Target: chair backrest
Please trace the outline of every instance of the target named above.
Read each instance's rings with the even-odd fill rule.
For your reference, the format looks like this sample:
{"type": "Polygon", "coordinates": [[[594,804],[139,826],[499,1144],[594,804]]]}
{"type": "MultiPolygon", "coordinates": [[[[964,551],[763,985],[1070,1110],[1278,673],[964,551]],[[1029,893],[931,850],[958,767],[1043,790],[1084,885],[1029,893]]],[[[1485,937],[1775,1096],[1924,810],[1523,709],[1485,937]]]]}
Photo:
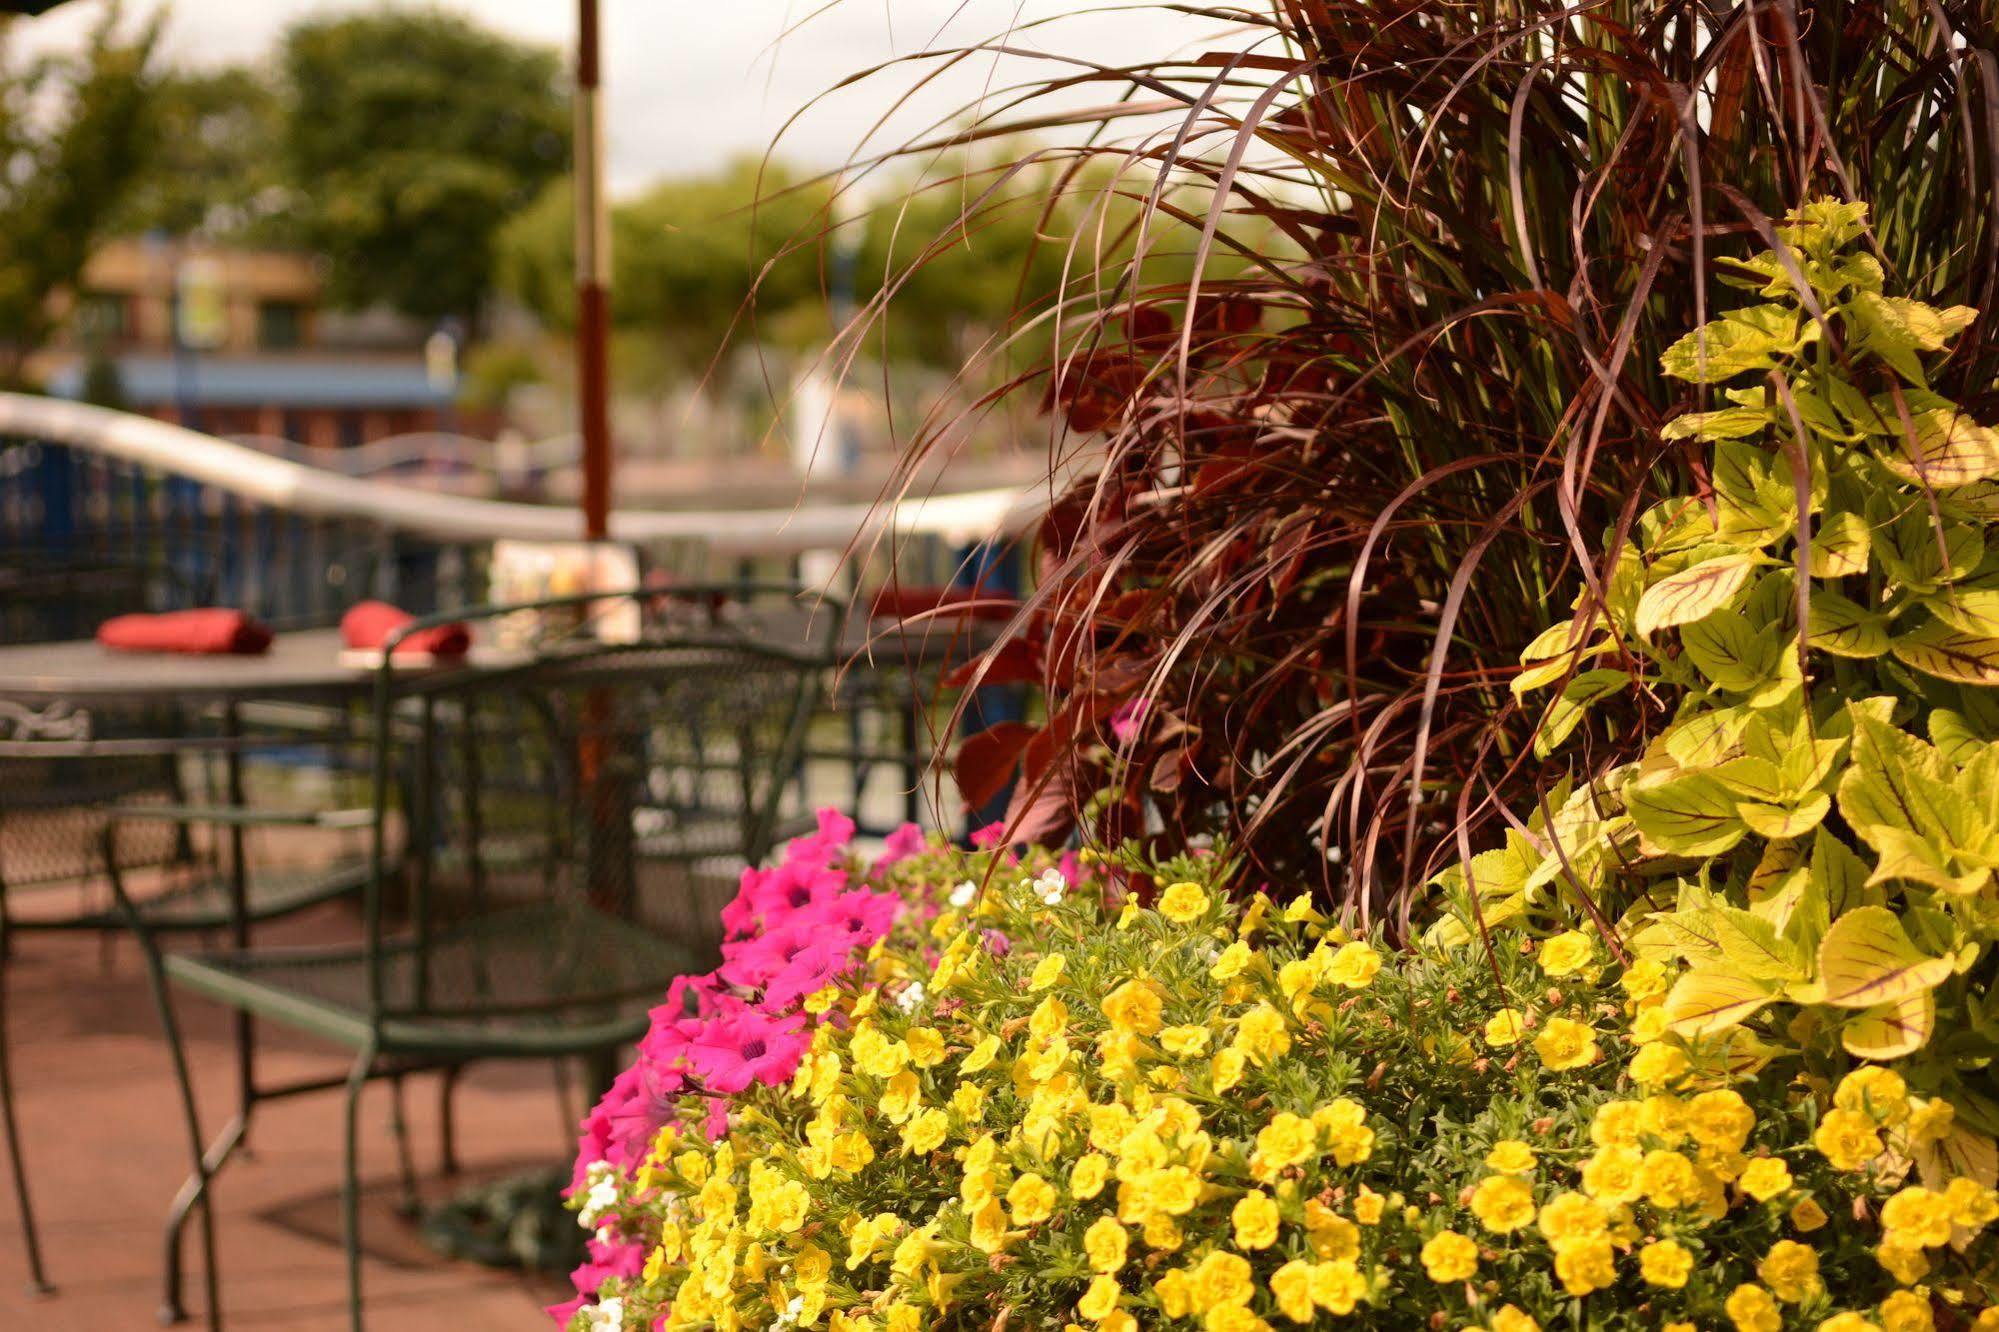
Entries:
{"type": "MultiPolygon", "coordinates": [[[[665,887],[684,884],[688,862],[761,860],[773,844],[787,787],[799,771],[807,725],[831,664],[840,608],[805,604],[793,587],[704,586],[567,598],[462,612],[480,646],[465,667],[401,668],[390,650],[377,677],[377,830],[384,849],[367,901],[371,1000],[378,1016],[446,1012],[470,1018],[515,1001],[495,957],[479,958],[475,946],[488,922],[537,922],[546,932],[538,956],[508,963],[574,972],[576,1001],[617,999],[621,974],[650,987],[656,980],[597,955],[602,921],[631,919],[665,887]],[[407,830],[401,880],[407,887],[406,910],[392,914],[382,898],[393,883],[385,830],[396,793],[407,830]],[[492,642],[502,625],[528,641],[492,642]]],[[[441,615],[411,625],[410,633],[447,621],[441,615]]]]}
{"type": "MultiPolygon", "coordinates": [[[[55,707],[36,710],[0,700],[0,890],[78,883],[96,877],[104,868],[99,839],[106,804],[184,803],[184,774],[172,751],[159,748],[94,743],[174,734],[182,724],[176,714],[156,710],[123,713],[55,707]]],[[[150,868],[187,860],[192,853],[185,829],[158,823],[123,841],[118,849],[122,868],[150,868]]]]}

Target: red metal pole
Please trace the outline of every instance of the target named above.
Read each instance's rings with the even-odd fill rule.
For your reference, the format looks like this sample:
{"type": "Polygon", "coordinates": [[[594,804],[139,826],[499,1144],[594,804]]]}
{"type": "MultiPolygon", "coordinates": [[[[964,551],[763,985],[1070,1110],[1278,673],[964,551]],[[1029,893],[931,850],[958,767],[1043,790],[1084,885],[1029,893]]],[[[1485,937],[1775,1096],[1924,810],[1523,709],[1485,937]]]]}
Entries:
{"type": "Polygon", "coordinates": [[[609,232],[604,199],[604,133],[601,94],[599,0],[579,0],[575,103],[575,148],[577,323],[577,358],[583,479],[582,500],[585,539],[600,540],[607,538],[612,472],[608,404],[608,326],[609,232]]]}

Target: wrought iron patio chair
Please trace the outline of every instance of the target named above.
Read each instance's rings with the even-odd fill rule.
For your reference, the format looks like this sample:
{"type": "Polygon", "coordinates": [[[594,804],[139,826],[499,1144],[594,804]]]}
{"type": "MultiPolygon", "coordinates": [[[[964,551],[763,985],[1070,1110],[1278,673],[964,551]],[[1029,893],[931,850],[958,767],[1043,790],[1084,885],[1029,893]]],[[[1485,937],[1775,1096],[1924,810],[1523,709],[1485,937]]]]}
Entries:
{"type": "MultiPolygon", "coordinates": [[[[155,882],[133,908],[149,930],[161,935],[226,936],[247,941],[249,927],[360,890],[370,868],[367,858],[351,855],[293,868],[260,868],[251,862],[243,834],[254,828],[354,826],[356,811],[293,812],[253,808],[244,803],[240,762],[244,754],[271,743],[271,736],[151,736],[142,733],[157,728],[179,729],[179,721],[156,713],[122,717],[100,711],[71,713],[59,726],[44,714],[34,725],[16,725],[0,744],[0,1136],[4,1136],[33,1288],[49,1290],[17,1127],[7,1038],[4,965],[17,935],[123,931],[129,921],[114,897],[125,875],[146,872],[155,882]],[[199,823],[222,825],[225,834],[199,847],[190,831],[199,823]],[[25,914],[16,897],[29,898],[25,914]]],[[[238,1065],[245,1081],[254,1075],[248,1026],[239,1029],[238,1065]]]]}
{"type": "MultiPolygon", "coordinates": [[[[758,861],[769,851],[832,645],[801,641],[803,622],[785,601],[773,618],[751,603],[768,590],[731,587],[574,598],[457,613],[487,632],[526,613],[545,617],[542,635],[515,665],[398,670],[391,641],[377,680],[372,814],[377,863],[363,890],[362,937],[339,946],[165,954],[147,945],[169,1043],[181,1050],[168,986],[320,1037],[353,1055],[345,1087],[341,1208],[353,1327],[362,1324],[357,1101],[366,1082],[390,1070],[491,1058],[594,1059],[600,1065],[640,1036],[671,978],[710,964],[703,944],[650,929],[640,919],[660,859],[723,852],[758,861]],[[406,894],[396,900],[385,838],[395,795],[400,726],[413,732],[400,812],[408,827],[406,894]],[[637,612],[635,641],[603,643],[587,632],[619,609],[637,612]]],[[[183,1095],[194,1164],[188,1190],[201,1202],[234,1146],[228,1135],[206,1146],[191,1095],[183,1095]]],[[[163,1316],[180,1316],[180,1271],[170,1265],[163,1316]]],[[[205,1271],[210,1325],[220,1326],[214,1262],[205,1271]]]]}

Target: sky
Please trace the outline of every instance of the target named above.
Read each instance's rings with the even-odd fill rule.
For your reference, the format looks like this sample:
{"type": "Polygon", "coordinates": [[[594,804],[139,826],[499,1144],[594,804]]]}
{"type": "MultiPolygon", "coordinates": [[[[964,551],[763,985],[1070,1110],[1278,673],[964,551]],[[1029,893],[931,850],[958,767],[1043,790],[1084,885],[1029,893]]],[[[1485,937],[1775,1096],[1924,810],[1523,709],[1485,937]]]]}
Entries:
{"type": "MultiPolygon", "coordinates": [[[[780,153],[791,161],[821,169],[845,162],[872,125],[917,78],[915,65],[836,93],[808,111],[788,130],[785,123],[817,96],[859,70],[922,50],[986,41],[1012,31],[1008,44],[1111,64],[1198,51],[1216,30],[1214,23],[1155,11],[1089,12],[1096,4],[1063,0],[602,0],[611,189],[627,193],[663,175],[697,174],[740,154],[763,152],[783,129],[780,153]],[[1053,17],[1057,23],[1023,31],[1020,25],[1053,17]]],[[[175,63],[197,65],[258,60],[288,23],[307,15],[366,10],[383,0],[126,0],[133,20],[167,9],[167,52],[175,63]]],[[[900,139],[1021,77],[1039,62],[979,56],[939,77],[892,126],[889,138],[900,139]]],[[[442,0],[442,5],[519,36],[566,48],[573,35],[574,5],[566,0],[442,0]]],[[[102,14],[105,0],[74,0],[46,16],[16,22],[13,40],[24,51],[74,46],[102,14]]],[[[1114,89],[1079,90],[1072,100],[1091,106],[1113,100],[1114,89]]]]}

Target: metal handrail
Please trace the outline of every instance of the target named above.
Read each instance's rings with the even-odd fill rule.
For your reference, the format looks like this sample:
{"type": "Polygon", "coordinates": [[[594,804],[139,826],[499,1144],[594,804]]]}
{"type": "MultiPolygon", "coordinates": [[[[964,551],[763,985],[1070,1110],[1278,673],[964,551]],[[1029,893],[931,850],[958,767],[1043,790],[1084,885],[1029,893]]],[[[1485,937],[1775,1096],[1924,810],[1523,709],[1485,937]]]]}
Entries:
{"type": "MultiPolygon", "coordinates": [[[[580,516],[566,508],[460,496],[378,480],[365,480],[279,458],[166,422],[78,402],[14,393],[0,393],[0,434],[34,438],[183,477],[244,500],[305,516],[353,520],[445,541],[482,542],[502,537],[536,541],[573,540],[581,535],[580,516]]],[[[891,503],[802,504],[788,509],[716,510],[701,512],[613,511],[609,526],[612,540],[641,545],[696,541],[722,557],[753,557],[847,548],[885,535],[938,537],[954,545],[1023,533],[1044,513],[1049,498],[1044,488],[1022,491],[1001,489],[911,498],[891,503]]]]}

